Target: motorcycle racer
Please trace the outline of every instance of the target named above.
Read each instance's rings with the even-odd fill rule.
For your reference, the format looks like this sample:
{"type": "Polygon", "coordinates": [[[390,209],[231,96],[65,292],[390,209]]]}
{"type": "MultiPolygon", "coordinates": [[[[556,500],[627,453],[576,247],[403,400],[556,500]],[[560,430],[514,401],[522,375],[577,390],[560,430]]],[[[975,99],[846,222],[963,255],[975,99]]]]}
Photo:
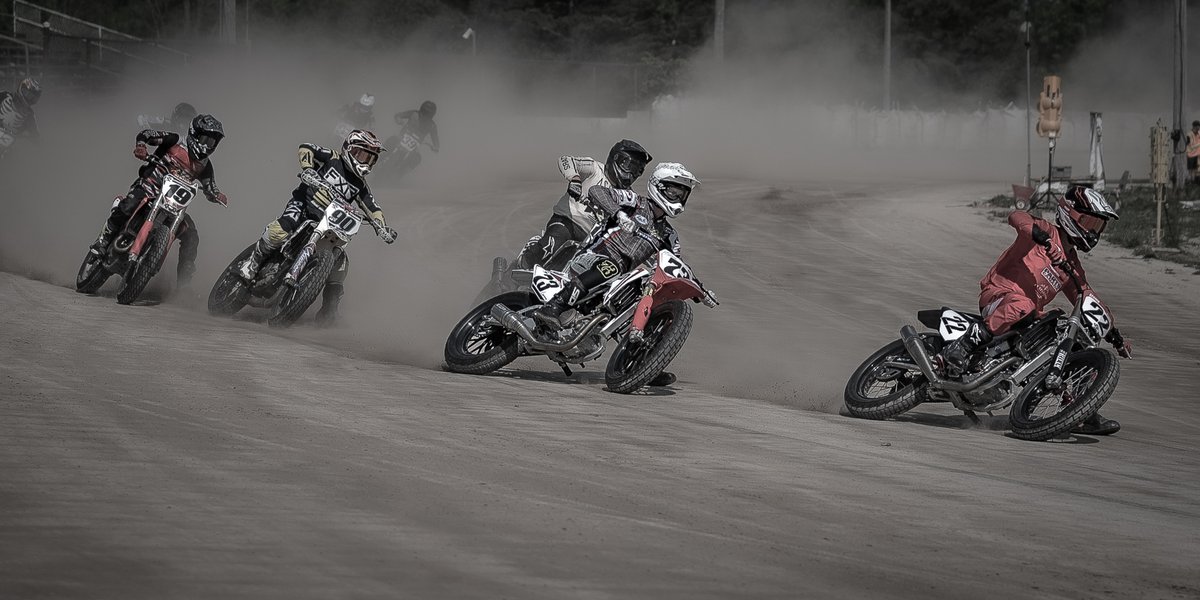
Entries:
{"type": "MultiPolygon", "coordinates": [[[[228,197],[216,187],[210,156],[224,136],[222,124],[211,115],[201,114],[192,120],[185,142],[181,144],[179,135],[173,132],[145,129],[137,135],[133,155],[140,160],[149,161],[151,156],[148,146],[156,146],[153,156],[168,167],[172,172],[189,180],[199,180],[208,201],[228,205],[228,197]]],[[[157,196],[161,184],[154,165],[148,162],[139,169],[138,175],[126,195],[115,203],[98,237],[89,250],[96,255],[104,253],[116,232],[121,228],[144,199],[157,196]]],[[[183,224],[177,232],[180,243],[177,271],[177,288],[186,289],[190,284],[194,271],[199,242],[198,232],[190,214],[185,214],[183,224]]]]}
{"type": "Polygon", "coordinates": [[[356,102],[342,106],[338,111],[338,116],[355,129],[368,130],[374,127],[374,119],[373,108],[375,101],[375,96],[369,93],[364,93],[356,102]]]}
{"type": "MultiPolygon", "coordinates": [[[[429,100],[423,101],[418,109],[402,111],[395,114],[394,119],[397,125],[401,126],[401,133],[406,128],[411,128],[419,143],[424,143],[428,137],[430,149],[437,154],[440,150],[440,143],[437,125],[433,118],[437,112],[437,105],[429,100]]],[[[413,151],[404,156],[403,161],[397,168],[401,174],[409,172],[416,168],[421,162],[421,154],[413,151]]],[[[399,136],[388,138],[386,145],[391,148],[395,149],[399,143],[399,136]]]]}
{"type": "MultiPolygon", "coordinates": [[[[597,286],[622,274],[653,256],[661,249],[667,249],[680,256],[681,248],[678,235],[667,219],[676,217],[683,212],[690,193],[700,182],[680,163],[660,163],[655,169],[648,184],[648,196],[642,196],[630,190],[594,186],[589,190],[587,199],[606,225],[618,227],[618,231],[601,239],[569,262],[566,270],[573,275],[565,287],[548,303],[533,313],[536,319],[554,330],[568,325],[561,320],[562,313],[597,286]]],[[[714,295],[707,300],[716,300],[714,295]]]]}
{"type": "MultiPolygon", "coordinates": [[[[942,354],[949,367],[961,372],[966,366],[973,351],[996,335],[1002,334],[1027,317],[1041,315],[1045,308],[1062,290],[1073,303],[1080,293],[1094,293],[1088,284],[1077,251],[1089,252],[1096,245],[1108,221],[1119,217],[1100,192],[1084,186],[1072,186],[1058,204],[1055,225],[1023,211],[1013,211],[1007,221],[1017,231],[1017,237],[980,282],[981,290],[979,302],[983,323],[973,322],[965,334],[947,345],[942,354]],[[1063,265],[1069,265],[1082,285],[1082,291],[1063,283],[1070,280],[1063,265]],[[1048,240],[1049,250],[1042,244],[1048,240]]],[[[1119,423],[1095,413],[1082,423],[1075,432],[1096,435],[1109,435],[1121,429],[1119,423]]],[[[1132,358],[1132,345],[1113,326],[1106,338],[1123,358],[1132,358]]]]}
{"type": "Polygon", "coordinates": [[[641,176],[652,157],[641,145],[632,140],[622,139],[611,148],[606,161],[602,164],[589,157],[562,156],[559,160],[559,170],[568,182],[567,190],[554,207],[552,215],[540,236],[531,239],[513,262],[512,268],[530,269],[552,255],[557,248],[571,239],[582,244],[589,238],[598,221],[593,208],[588,202],[590,191],[593,187],[627,190],[641,176]]]}
{"type": "MultiPolygon", "coordinates": [[[[301,183],[293,192],[281,216],[267,225],[253,252],[241,266],[239,275],[246,280],[253,280],[264,260],[284,244],[292,232],[307,219],[319,220],[332,200],[329,194],[332,188],[343,195],[347,201],[359,200],[369,211],[370,216],[379,226],[378,234],[388,245],[396,241],[397,233],[393,228],[386,226],[382,209],[378,206],[366,182],[366,178],[384,150],[383,146],[372,132],[355,129],[347,136],[340,152],[309,143],[300,144],[298,155],[301,183]]],[[[322,305],[317,314],[318,323],[331,324],[336,317],[338,304],[344,293],[344,282],[348,274],[348,258],[343,249],[338,248],[333,272],[324,286],[322,305]]]]}
{"type": "MultiPolygon", "coordinates": [[[[7,137],[10,144],[12,137],[21,137],[38,138],[39,134],[36,118],[32,107],[40,99],[41,87],[37,81],[31,78],[26,78],[20,82],[15,93],[0,90],[0,137],[7,137]]],[[[6,149],[8,144],[0,144],[0,156],[6,149]]]]}
{"type": "Polygon", "coordinates": [[[194,106],[184,101],[175,106],[170,115],[166,117],[145,114],[139,115],[137,119],[139,126],[145,129],[164,129],[169,131],[180,132],[187,130],[191,122],[198,114],[194,106]]]}

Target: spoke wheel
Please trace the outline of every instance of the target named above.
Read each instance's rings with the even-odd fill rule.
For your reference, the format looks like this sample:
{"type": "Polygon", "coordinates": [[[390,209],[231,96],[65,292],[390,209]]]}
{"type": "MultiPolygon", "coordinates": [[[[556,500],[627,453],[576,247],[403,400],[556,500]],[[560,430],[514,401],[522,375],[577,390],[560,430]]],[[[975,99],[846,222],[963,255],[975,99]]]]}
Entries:
{"type": "Polygon", "coordinates": [[[1063,385],[1062,391],[1050,390],[1045,384],[1045,378],[1049,372],[1049,368],[1027,383],[1010,410],[1010,421],[1013,435],[1021,439],[1042,441],[1068,433],[1098,410],[1114,391],[1119,377],[1119,362],[1111,352],[1096,348],[1070,353],[1062,371],[1063,385]]]}
{"type": "Polygon", "coordinates": [[[926,378],[918,372],[886,366],[887,362],[914,363],[902,341],[896,340],[874,353],[853,373],[845,388],[844,399],[848,412],[855,417],[878,420],[885,419],[910,410],[923,400],[926,378]]]}

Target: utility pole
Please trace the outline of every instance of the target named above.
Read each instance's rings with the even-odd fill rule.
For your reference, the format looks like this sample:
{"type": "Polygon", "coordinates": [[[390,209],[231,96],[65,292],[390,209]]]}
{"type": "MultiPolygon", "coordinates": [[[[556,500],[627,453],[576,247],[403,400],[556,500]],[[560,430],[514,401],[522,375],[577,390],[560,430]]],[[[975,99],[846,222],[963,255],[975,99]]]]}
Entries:
{"type": "Polygon", "coordinates": [[[885,0],[885,29],[884,46],[883,101],[883,108],[886,112],[891,109],[891,64],[892,60],[891,53],[891,0],[885,0]]]}
{"type": "Polygon", "coordinates": [[[1024,43],[1026,51],[1026,80],[1027,84],[1026,109],[1027,165],[1024,186],[1031,186],[1031,140],[1032,134],[1031,111],[1031,100],[1032,94],[1031,89],[1031,33],[1032,25],[1030,17],[1030,0],[1024,0],[1024,21],[1021,28],[1025,38],[1024,43]]]}
{"type": "Polygon", "coordinates": [[[724,45],[725,29],[725,0],[715,0],[714,37],[714,49],[717,62],[723,62],[725,55],[724,45]]]}
{"type": "Polygon", "coordinates": [[[1172,163],[1174,173],[1173,187],[1178,189],[1183,187],[1187,175],[1186,164],[1184,156],[1186,123],[1185,112],[1187,108],[1186,100],[1187,72],[1187,0],[1176,0],[1174,42],[1174,68],[1173,131],[1178,136],[1174,140],[1172,163]]]}
{"type": "Polygon", "coordinates": [[[231,45],[236,45],[237,41],[237,19],[236,0],[221,0],[220,25],[220,38],[221,42],[231,45]]]}

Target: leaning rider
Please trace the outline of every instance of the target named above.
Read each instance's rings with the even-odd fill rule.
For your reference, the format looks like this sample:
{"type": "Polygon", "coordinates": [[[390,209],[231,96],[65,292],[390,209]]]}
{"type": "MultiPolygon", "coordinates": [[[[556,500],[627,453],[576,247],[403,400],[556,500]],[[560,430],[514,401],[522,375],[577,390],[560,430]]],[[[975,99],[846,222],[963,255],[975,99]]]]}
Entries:
{"type": "MultiPolygon", "coordinates": [[[[942,354],[951,369],[961,373],[968,365],[972,352],[995,336],[1007,332],[1018,322],[1030,315],[1040,315],[1045,307],[1063,290],[1073,303],[1080,293],[1094,293],[1088,284],[1077,251],[1089,252],[1097,243],[1108,221],[1119,217],[1100,192],[1084,186],[1073,186],[1059,202],[1056,215],[1057,226],[1023,211],[1013,211],[1007,221],[1017,232],[1017,237],[980,282],[981,290],[979,302],[983,323],[974,322],[963,336],[949,343],[942,354]],[[1070,280],[1064,265],[1069,265],[1082,285],[1082,291],[1063,283],[1070,280]],[[1049,237],[1049,250],[1034,239],[1044,235],[1049,237]]],[[[1095,413],[1081,424],[1075,432],[1090,435],[1107,435],[1119,431],[1120,423],[1095,413]]],[[[1131,358],[1131,345],[1114,326],[1106,337],[1122,358],[1131,358]]]]}
{"type": "MultiPolygon", "coordinates": [[[[344,141],[340,152],[313,144],[302,144],[299,148],[300,177],[302,182],[293,192],[281,216],[267,225],[261,238],[256,244],[252,254],[240,266],[240,275],[247,280],[253,280],[264,260],[283,245],[293,231],[308,219],[319,220],[332,200],[330,192],[341,193],[347,202],[360,201],[368,210],[371,218],[378,226],[377,233],[389,245],[396,240],[397,233],[393,228],[386,226],[383,212],[377,204],[365,180],[384,148],[372,132],[356,129],[351,132],[344,141]]],[[[344,293],[344,282],[348,274],[348,257],[343,248],[335,248],[335,268],[323,288],[323,303],[317,314],[318,323],[325,325],[332,324],[337,314],[338,304],[344,293]]]]}

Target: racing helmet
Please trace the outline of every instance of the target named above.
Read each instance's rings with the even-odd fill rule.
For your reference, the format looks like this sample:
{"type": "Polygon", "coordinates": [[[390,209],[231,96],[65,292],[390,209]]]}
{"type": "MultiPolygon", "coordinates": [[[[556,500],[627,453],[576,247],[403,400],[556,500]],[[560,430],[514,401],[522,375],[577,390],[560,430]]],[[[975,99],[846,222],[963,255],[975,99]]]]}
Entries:
{"type": "Polygon", "coordinates": [[[200,114],[193,119],[187,134],[186,146],[190,156],[196,160],[204,159],[210,156],[224,136],[222,124],[214,117],[208,114],[200,114]]]}
{"type": "Polygon", "coordinates": [[[647,164],[652,160],[652,156],[638,143],[627,139],[623,139],[611,148],[604,166],[604,174],[614,188],[623,189],[628,189],[637,178],[641,176],[647,164]]]}
{"type": "Polygon", "coordinates": [[[189,124],[196,117],[198,113],[195,107],[189,103],[185,102],[181,102],[174,108],[169,120],[173,124],[189,124]]]}
{"type": "Polygon", "coordinates": [[[1056,220],[1063,233],[1069,238],[1075,247],[1085,252],[1090,251],[1098,242],[1101,234],[1105,228],[1109,219],[1119,219],[1118,215],[1100,192],[1085,186],[1072,186],[1064,197],[1060,199],[1056,215],[1056,220]]]}
{"type": "Polygon", "coordinates": [[[692,189],[700,183],[681,163],[665,162],[657,164],[650,178],[647,186],[649,198],[669,217],[675,217],[682,213],[692,189]]]}
{"type": "Polygon", "coordinates": [[[25,78],[20,83],[18,87],[17,94],[18,98],[27,106],[31,106],[37,103],[40,98],[42,90],[39,82],[32,78],[25,78]]]}
{"type": "Polygon", "coordinates": [[[361,178],[365,179],[378,160],[379,154],[386,150],[373,132],[355,128],[347,137],[343,143],[342,159],[361,178]]]}
{"type": "Polygon", "coordinates": [[[375,96],[369,93],[364,93],[357,102],[358,106],[356,107],[359,111],[364,113],[371,112],[375,101],[375,96]]]}
{"type": "Polygon", "coordinates": [[[420,105],[418,112],[423,118],[432,119],[436,114],[437,110],[437,106],[433,101],[427,100],[420,105]]]}

